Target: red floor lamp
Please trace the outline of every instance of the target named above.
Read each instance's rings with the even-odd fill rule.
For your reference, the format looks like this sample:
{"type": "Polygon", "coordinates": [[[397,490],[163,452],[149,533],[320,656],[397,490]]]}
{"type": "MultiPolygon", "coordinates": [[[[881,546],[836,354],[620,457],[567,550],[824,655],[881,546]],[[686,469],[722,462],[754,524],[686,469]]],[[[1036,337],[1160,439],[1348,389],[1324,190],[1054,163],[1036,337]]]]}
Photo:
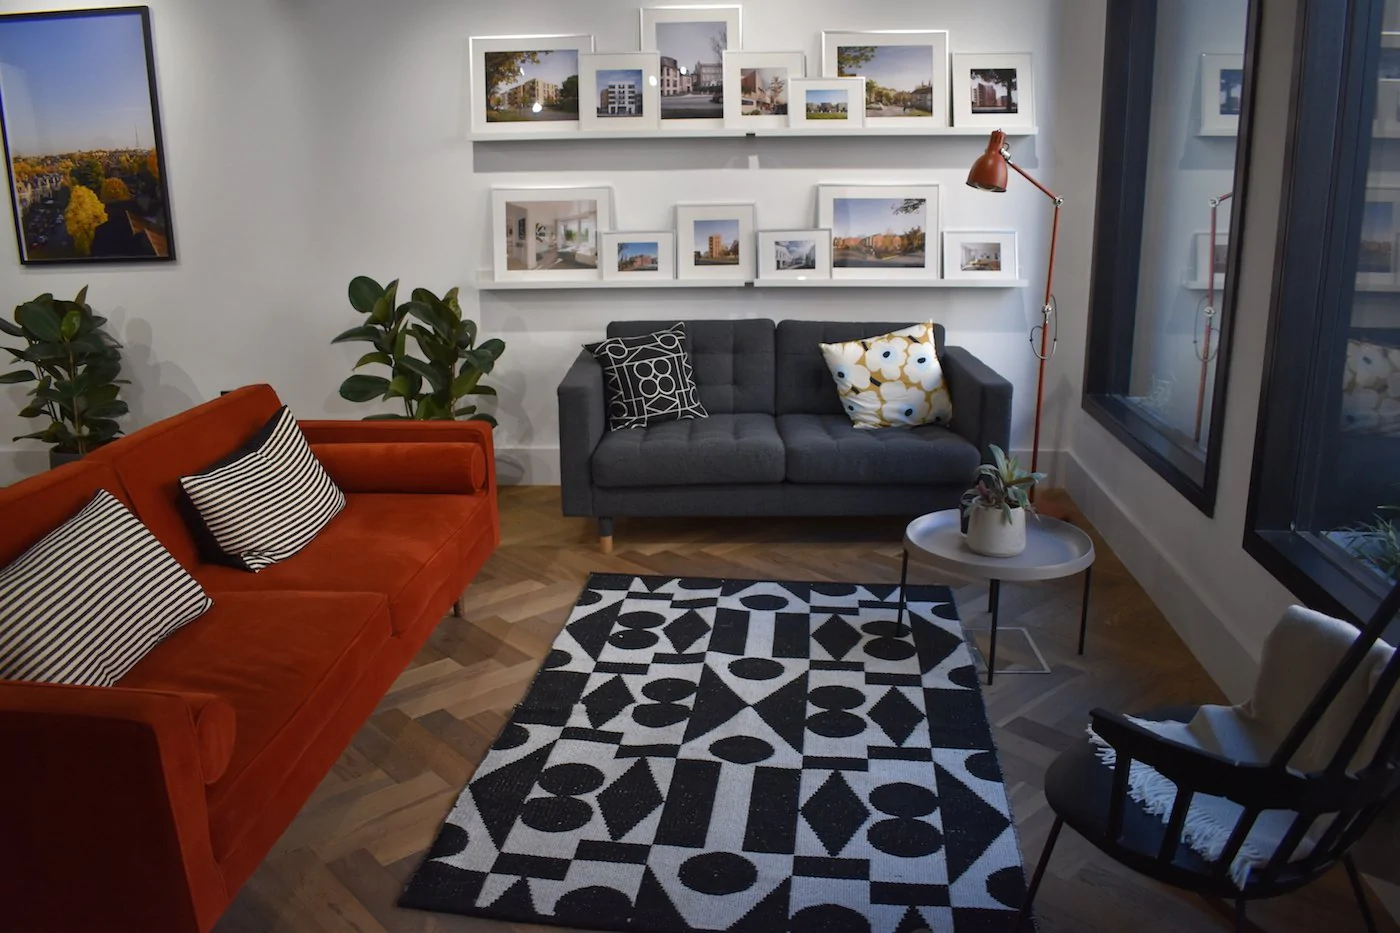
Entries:
{"type": "Polygon", "coordinates": [[[1028,174],[1011,159],[1005,133],[996,129],[991,135],[986,151],[974,163],[968,175],[967,184],[971,187],[988,192],[1005,193],[1009,168],[1014,170],[1053,202],[1054,209],[1041,324],[1032,328],[1029,339],[1039,363],[1031,470],[1037,473],[1045,381],[1046,364],[1053,355],[1057,346],[1058,321],[1055,316],[1056,304],[1053,292],[1053,281],[1062,199],[1028,174]]]}

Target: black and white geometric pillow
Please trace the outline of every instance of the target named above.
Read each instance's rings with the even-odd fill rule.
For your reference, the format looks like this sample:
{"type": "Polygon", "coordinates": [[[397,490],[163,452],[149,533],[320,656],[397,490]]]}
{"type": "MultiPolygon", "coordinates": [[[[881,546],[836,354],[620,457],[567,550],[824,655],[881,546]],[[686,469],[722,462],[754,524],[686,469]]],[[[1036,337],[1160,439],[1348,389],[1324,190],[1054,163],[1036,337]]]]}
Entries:
{"type": "Polygon", "coordinates": [[[290,410],[285,406],[237,452],[198,475],[181,477],[180,482],[206,531],[233,566],[256,573],[299,552],[345,507],[346,499],[312,452],[290,410]]]}
{"type": "Polygon", "coordinates": [[[647,335],[611,338],[586,347],[600,362],[604,371],[609,430],[613,431],[669,421],[707,418],[708,414],[698,398],[684,325],[678,323],[671,328],[647,335]]]}
{"type": "Polygon", "coordinates": [[[110,687],[166,636],[205,613],[213,603],[201,587],[128,509],[103,489],[85,507],[0,571],[0,679],[110,687]]]}

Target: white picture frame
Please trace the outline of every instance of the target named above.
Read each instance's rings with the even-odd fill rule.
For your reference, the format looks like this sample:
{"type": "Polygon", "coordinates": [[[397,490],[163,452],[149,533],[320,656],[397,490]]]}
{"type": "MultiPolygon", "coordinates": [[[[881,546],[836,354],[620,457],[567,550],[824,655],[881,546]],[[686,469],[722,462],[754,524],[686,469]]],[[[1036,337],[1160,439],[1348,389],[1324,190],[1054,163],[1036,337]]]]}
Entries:
{"type": "Polygon", "coordinates": [[[865,77],[867,81],[866,126],[920,134],[930,127],[950,126],[949,93],[949,33],[945,30],[885,30],[871,31],[827,30],[822,33],[822,77],[865,77]],[[863,62],[855,61],[841,49],[875,47],[876,53],[863,62]],[[927,50],[926,57],[909,51],[910,47],[927,50]],[[887,88],[893,92],[888,99],[882,92],[887,88]]]}
{"type": "Polygon", "coordinates": [[[1036,89],[1031,53],[958,53],[952,55],[953,125],[959,127],[980,127],[1010,131],[1033,131],[1037,126],[1035,105],[1036,89]]]}
{"type": "Polygon", "coordinates": [[[723,51],[742,50],[742,7],[738,5],[672,5],[640,8],[639,49],[660,54],[661,84],[660,126],[664,130],[680,130],[722,126],[724,117],[723,98],[723,51]],[[715,46],[722,42],[723,47],[717,55],[715,46]]]}
{"type": "Polygon", "coordinates": [[[1239,129],[1239,120],[1244,88],[1244,56],[1240,54],[1208,54],[1201,54],[1201,91],[1199,136],[1237,136],[1239,129]]]}
{"type": "Polygon", "coordinates": [[[601,256],[602,278],[606,281],[622,281],[637,284],[675,280],[676,275],[675,252],[675,233],[671,231],[645,231],[641,232],[605,232],[602,236],[601,256]],[[654,262],[645,261],[649,255],[654,262]]]}
{"type": "Polygon", "coordinates": [[[1362,288],[1390,287],[1400,284],[1400,193],[1400,187],[1367,186],[1364,202],[1357,265],[1357,287],[1362,288]]]}
{"type": "Polygon", "coordinates": [[[948,280],[971,281],[1015,281],[1020,279],[1017,231],[981,231],[959,230],[943,232],[943,277],[948,280]]]}
{"type": "Polygon", "coordinates": [[[580,55],[579,90],[579,114],[581,129],[585,132],[656,131],[659,127],[660,81],[660,55],[655,52],[626,52],[622,53],[591,53],[580,55]]]}
{"type": "Polygon", "coordinates": [[[723,56],[724,76],[724,126],[731,129],[753,129],[787,127],[789,123],[789,105],[793,79],[806,77],[806,55],[802,52],[726,51],[723,56]]]}
{"type": "Polygon", "coordinates": [[[818,190],[818,209],[816,227],[832,230],[832,279],[928,280],[940,278],[941,197],[939,184],[934,183],[915,184],[819,185],[818,190]],[[917,200],[925,202],[916,212],[906,203],[917,200]],[[919,230],[918,243],[909,242],[910,232],[919,230]]]}
{"type": "Polygon", "coordinates": [[[577,34],[569,35],[478,36],[469,39],[469,50],[471,75],[469,105],[472,135],[517,135],[576,131],[580,127],[577,112],[568,117],[567,103],[562,111],[557,104],[565,78],[578,75],[578,56],[594,52],[594,36],[577,34]],[[488,56],[520,55],[533,52],[536,60],[519,63],[520,72],[512,81],[490,86],[487,74],[499,74],[500,60],[491,61],[492,68],[488,69],[488,56]]]}
{"type": "Polygon", "coordinates": [[[757,263],[759,280],[816,280],[831,279],[831,230],[809,229],[798,230],[760,231],[757,235],[757,263]]]}
{"type": "Polygon", "coordinates": [[[860,77],[848,78],[807,77],[792,80],[789,107],[789,126],[793,128],[833,133],[859,131],[865,127],[865,79],[860,77]]]}
{"type": "Polygon", "coordinates": [[[492,237],[493,274],[496,281],[534,281],[538,282],[595,281],[600,279],[599,259],[602,233],[612,229],[613,207],[613,188],[605,186],[590,187],[520,188],[492,188],[492,237]]]}
{"type": "Polygon", "coordinates": [[[684,203],[676,205],[676,256],[677,278],[684,280],[719,279],[747,282],[755,279],[755,247],[756,209],[754,203],[684,203]]]}
{"type": "Polygon", "coordinates": [[[1228,262],[1228,230],[1217,230],[1213,250],[1211,244],[1211,235],[1209,231],[1199,231],[1193,234],[1193,253],[1195,260],[1195,266],[1193,282],[1198,288],[1209,289],[1212,285],[1211,278],[1212,252],[1215,257],[1215,270],[1213,287],[1217,290],[1224,289],[1228,262]]]}
{"type": "Polygon", "coordinates": [[[1373,136],[1381,138],[1400,138],[1400,33],[1385,30],[1380,37],[1380,60],[1377,70],[1378,88],[1376,98],[1376,111],[1373,126],[1373,136]]]}

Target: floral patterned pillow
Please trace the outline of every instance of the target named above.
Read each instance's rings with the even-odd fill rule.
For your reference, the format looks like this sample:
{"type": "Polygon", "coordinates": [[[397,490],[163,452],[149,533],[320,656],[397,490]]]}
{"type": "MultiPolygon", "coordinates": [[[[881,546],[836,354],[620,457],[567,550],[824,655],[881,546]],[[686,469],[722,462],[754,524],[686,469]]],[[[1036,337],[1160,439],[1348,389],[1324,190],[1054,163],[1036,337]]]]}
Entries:
{"type": "Polygon", "coordinates": [[[950,423],[952,416],[952,404],[936,352],[933,322],[929,321],[900,331],[856,341],[821,345],[821,350],[834,378],[844,408],[856,428],[864,429],[950,423]]]}
{"type": "Polygon", "coordinates": [[[1353,339],[1348,341],[1343,403],[1343,430],[1348,433],[1377,433],[1400,437],[1400,349],[1353,339]]]}

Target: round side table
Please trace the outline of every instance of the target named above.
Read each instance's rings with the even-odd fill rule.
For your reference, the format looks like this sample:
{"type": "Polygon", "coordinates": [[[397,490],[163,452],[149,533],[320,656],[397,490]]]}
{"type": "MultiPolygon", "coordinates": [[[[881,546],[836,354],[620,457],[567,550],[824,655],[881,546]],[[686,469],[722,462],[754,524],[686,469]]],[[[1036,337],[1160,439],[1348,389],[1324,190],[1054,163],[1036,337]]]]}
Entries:
{"type": "Polygon", "coordinates": [[[923,563],[961,577],[988,581],[992,617],[987,681],[990,686],[994,682],[999,610],[1000,586],[1002,582],[1030,582],[1057,579],[1084,572],[1084,583],[1078,649],[1080,655],[1084,655],[1092,566],[1096,556],[1092,540],[1081,529],[1058,519],[1031,516],[1026,523],[1027,546],[1021,554],[1008,558],[987,557],[968,549],[961,527],[960,510],[953,509],[928,514],[912,520],[904,534],[898,624],[902,627],[907,606],[906,587],[911,552],[923,563]]]}

